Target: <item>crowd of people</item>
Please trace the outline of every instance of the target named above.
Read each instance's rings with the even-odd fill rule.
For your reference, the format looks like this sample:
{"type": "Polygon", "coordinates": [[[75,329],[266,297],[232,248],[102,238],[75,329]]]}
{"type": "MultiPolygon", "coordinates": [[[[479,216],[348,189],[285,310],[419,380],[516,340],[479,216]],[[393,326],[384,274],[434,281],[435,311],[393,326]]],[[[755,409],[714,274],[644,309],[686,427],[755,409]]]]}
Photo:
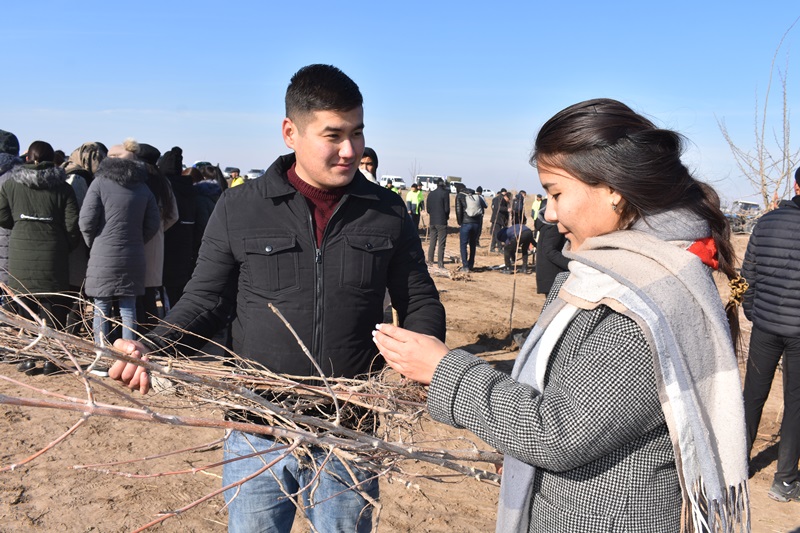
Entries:
{"type": "MultiPolygon", "coordinates": [[[[427,406],[434,419],[468,429],[505,454],[497,531],[727,531],[748,527],[748,455],[769,379],[753,379],[743,399],[735,350],[738,328],[736,305],[745,296],[745,310],[763,333],[751,350],[754,372],[770,372],[784,350],[795,376],[797,316],[783,325],[769,313],[773,272],[757,257],[771,246],[769,226],[796,214],[800,196],[758,226],[743,267],[750,289],[736,271],[730,230],[713,188],[695,178],[681,161],[684,140],[617,101],[600,98],[572,105],[553,116],[538,132],[531,159],[548,199],[536,198],[528,227],[525,190],[513,196],[503,189],[492,201],[490,252],[503,252],[505,271],[513,272],[520,252],[524,271],[535,248],[538,291],[548,294],[542,314],[527,336],[510,376],[474,354],[445,345],[445,312],[428,265],[443,266],[451,201],[443,180],[426,198],[415,189],[403,197],[375,184],[378,155],[365,145],[363,99],[357,84],[333,65],[309,65],[296,72],[287,88],[281,134],[290,154],[279,156],[262,177],[230,188],[216,166],[183,169],[180,147],[164,152],[129,139],[108,149],[100,143],[85,143],[60,166],[50,144],[36,140],[20,158],[16,136],[0,131],[0,212],[8,286],[21,294],[83,292],[94,301],[94,337],[99,345],[109,341],[108,317],[118,311],[123,332],[113,345],[136,359],[158,349],[190,355],[223,328],[230,327],[230,345],[241,358],[296,377],[354,377],[379,369],[385,362],[409,378],[429,385],[427,406]],[[163,301],[168,313],[157,325],[134,319],[141,308],[151,315],[156,297],[163,301]],[[732,281],[727,315],[712,275],[716,269],[732,281]],[[312,362],[268,304],[276,305],[311,352],[312,362]],[[419,235],[420,213],[429,214],[427,262],[419,235]],[[397,326],[381,323],[387,296],[397,313],[397,326]],[[84,270],[70,266],[86,257],[84,270]],[[553,278],[538,283],[540,270],[553,278]],[[130,335],[144,326],[144,337],[130,335]]],[[[380,498],[377,477],[354,461],[313,446],[310,458],[285,455],[279,439],[234,430],[225,438],[223,476],[230,531],[290,531],[297,507],[285,494],[297,494],[312,524],[319,531],[370,531],[373,504],[380,498]],[[273,462],[272,472],[236,485],[273,462]]],[[[466,189],[454,199],[463,272],[472,272],[487,203],[479,190],[466,189]]],[[[798,501],[797,439],[785,439],[772,497],[798,501]]],[[[150,375],[144,367],[120,360],[107,370],[110,377],[143,394],[151,389],[150,375]]],[[[71,327],[66,311],[81,312],[55,295],[28,303],[55,327],[71,327]]],[[[784,427],[796,433],[796,403],[784,427]]]]}
{"type": "MultiPolygon", "coordinates": [[[[174,147],[162,154],[156,147],[130,139],[109,148],[101,142],[87,142],[75,149],[67,159],[45,141],[36,140],[22,154],[17,137],[12,132],[0,131],[0,227],[0,279],[19,295],[22,304],[8,303],[20,313],[25,305],[51,327],[78,333],[84,325],[87,298],[93,303],[93,324],[89,329],[97,345],[107,345],[115,336],[130,339],[151,329],[180,296],[194,269],[204,230],[219,197],[228,184],[217,166],[184,167],[181,148],[174,147]]],[[[37,361],[31,359],[20,362],[17,369],[30,373],[37,371],[37,361]]],[[[45,361],[41,369],[45,375],[60,371],[51,361],[45,361]]],[[[91,371],[104,376],[108,369],[97,367],[91,371]]]]}

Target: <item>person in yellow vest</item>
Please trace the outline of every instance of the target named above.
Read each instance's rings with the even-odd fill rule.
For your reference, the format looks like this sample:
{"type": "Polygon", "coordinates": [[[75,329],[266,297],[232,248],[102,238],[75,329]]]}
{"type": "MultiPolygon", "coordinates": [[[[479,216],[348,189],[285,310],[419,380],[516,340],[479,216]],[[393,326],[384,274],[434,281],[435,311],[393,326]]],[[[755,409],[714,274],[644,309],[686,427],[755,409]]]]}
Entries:
{"type": "Polygon", "coordinates": [[[408,211],[412,218],[415,228],[419,231],[419,226],[421,213],[424,209],[424,195],[417,184],[413,183],[405,198],[408,211]]]}
{"type": "Polygon", "coordinates": [[[239,169],[232,169],[230,172],[231,181],[230,179],[230,187],[234,187],[243,184],[245,180],[240,174],[239,169]]]}

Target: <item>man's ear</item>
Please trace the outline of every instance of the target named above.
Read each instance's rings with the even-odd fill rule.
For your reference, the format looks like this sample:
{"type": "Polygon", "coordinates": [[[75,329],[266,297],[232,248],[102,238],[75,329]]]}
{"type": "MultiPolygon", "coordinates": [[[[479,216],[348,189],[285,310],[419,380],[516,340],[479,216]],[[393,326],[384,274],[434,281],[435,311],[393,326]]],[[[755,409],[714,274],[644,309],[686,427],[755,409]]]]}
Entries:
{"type": "Polygon", "coordinates": [[[292,120],[287,117],[283,119],[282,126],[282,135],[285,143],[287,147],[293,150],[295,149],[295,140],[298,134],[298,129],[296,125],[292,120]]]}

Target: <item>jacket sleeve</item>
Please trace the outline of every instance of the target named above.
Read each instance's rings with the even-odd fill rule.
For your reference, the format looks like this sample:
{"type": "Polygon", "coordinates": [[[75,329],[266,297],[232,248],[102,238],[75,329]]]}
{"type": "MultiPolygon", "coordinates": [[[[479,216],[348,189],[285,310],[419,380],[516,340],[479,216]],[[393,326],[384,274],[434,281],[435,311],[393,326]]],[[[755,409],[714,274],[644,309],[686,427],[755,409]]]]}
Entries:
{"type": "Polygon", "coordinates": [[[463,194],[458,194],[456,197],[455,204],[456,218],[458,226],[462,225],[465,207],[465,198],[463,194]]]}
{"type": "Polygon", "coordinates": [[[445,220],[448,221],[450,216],[450,198],[449,194],[444,194],[443,196],[442,194],[442,199],[445,216],[445,220]]]}
{"type": "Polygon", "coordinates": [[[167,188],[169,192],[169,201],[171,205],[171,209],[169,210],[170,216],[163,220],[163,231],[165,231],[172,227],[179,219],[177,200],[176,199],[171,185],[168,180],[165,179],[164,181],[167,188]]]}
{"type": "Polygon", "coordinates": [[[65,197],[64,214],[64,219],[69,249],[73,250],[79,246],[82,237],[79,226],[79,210],[77,198],[72,186],[67,184],[65,188],[66,193],[65,197]]]}
{"type": "Polygon", "coordinates": [[[90,249],[98,232],[103,209],[98,187],[93,183],[89,187],[82,206],[79,213],[79,228],[86,244],[90,249]]]}
{"type": "Polygon", "coordinates": [[[147,242],[153,238],[160,228],[161,221],[160,212],[155,196],[150,192],[147,188],[148,198],[143,224],[143,236],[144,242],[147,242]]]}
{"type": "Polygon", "coordinates": [[[403,226],[400,239],[395,248],[389,267],[387,287],[390,295],[393,307],[398,311],[401,326],[416,332],[434,336],[444,342],[446,328],[444,308],[439,299],[438,291],[428,271],[420,241],[410,217],[403,211],[403,226]]]}
{"type": "Polygon", "coordinates": [[[0,187],[0,227],[8,229],[12,229],[14,225],[13,215],[6,192],[6,187],[0,187]]]}
{"type": "Polygon", "coordinates": [[[752,233],[747,246],[741,269],[741,276],[745,279],[748,284],[748,288],[744,295],[742,305],[744,313],[747,319],[752,322],[752,312],[757,288],[756,285],[756,267],[757,259],[756,255],[757,245],[757,239],[758,232],[756,226],[756,230],[752,233]]]}
{"type": "Polygon", "coordinates": [[[659,401],[652,357],[642,330],[630,318],[614,313],[601,322],[557,376],[552,377],[541,394],[528,385],[517,382],[482,359],[462,350],[451,350],[438,365],[429,390],[428,407],[433,418],[454,426],[467,428],[500,451],[524,462],[556,472],[567,471],[594,461],[656,429],[665,423],[659,401]]]}
{"type": "Polygon", "coordinates": [[[158,348],[173,347],[186,355],[191,355],[224,327],[235,308],[239,267],[230,245],[227,224],[227,212],[224,194],[220,199],[209,221],[199,253],[198,261],[191,279],[186,286],[182,297],[166,316],[163,323],[147,335],[147,340],[158,348]]]}

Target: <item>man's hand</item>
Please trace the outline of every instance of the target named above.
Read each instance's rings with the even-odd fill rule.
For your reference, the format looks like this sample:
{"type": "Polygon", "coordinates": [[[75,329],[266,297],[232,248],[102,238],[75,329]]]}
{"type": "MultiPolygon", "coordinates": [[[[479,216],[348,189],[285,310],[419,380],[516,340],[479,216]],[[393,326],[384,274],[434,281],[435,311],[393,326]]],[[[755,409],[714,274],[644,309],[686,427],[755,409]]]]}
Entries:
{"type": "MultiPolygon", "coordinates": [[[[127,363],[123,361],[116,361],[109,370],[109,378],[120,381],[131,389],[134,390],[138,389],[141,394],[147,394],[150,389],[150,381],[149,374],[145,368],[132,363],[127,363]]],[[[113,343],[115,348],[133,357],[140,358],[145,361],[149,360],[144,354],[148,353],[146,347],[141,343],[137,341],[118,339],[113,343]]]]}

